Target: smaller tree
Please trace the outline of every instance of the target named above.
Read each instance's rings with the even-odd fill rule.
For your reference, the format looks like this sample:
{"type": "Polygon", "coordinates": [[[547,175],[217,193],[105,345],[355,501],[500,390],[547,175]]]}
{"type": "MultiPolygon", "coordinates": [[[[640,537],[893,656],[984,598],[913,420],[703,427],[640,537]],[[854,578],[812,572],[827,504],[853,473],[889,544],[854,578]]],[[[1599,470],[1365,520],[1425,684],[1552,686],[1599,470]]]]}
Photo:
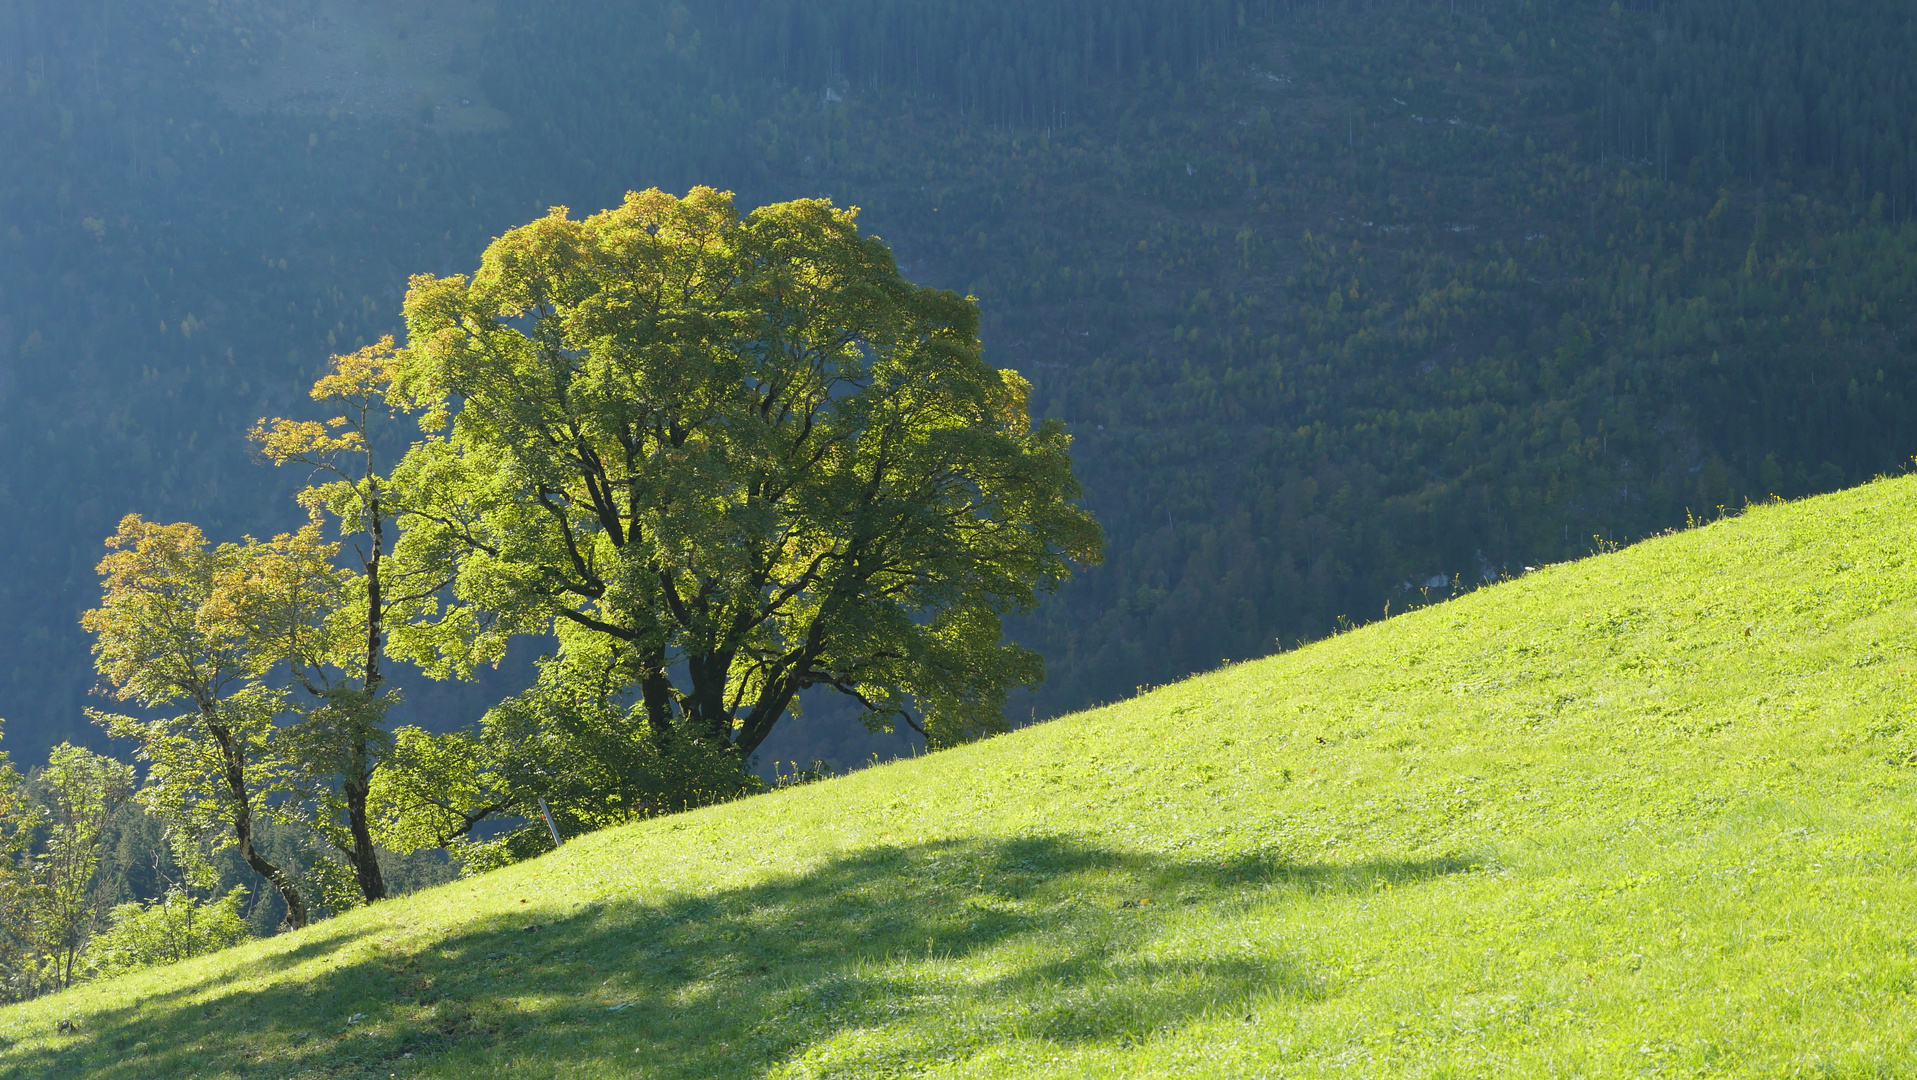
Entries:
{"type": "Polygon", "coordinates": [[[392,741],[383,721],[395,697],[385,687],[381,663],[388,619],[434,595],[446,582],[434,579],[417,589],[418,574],[402,577],[400,589],[392,589],[385,552],[386,530],[400,507],[376,466],[371,426],[387,406],[395,344],[390,336],[352,354],[333,357],[332,370],[314,384],[310,396],[333,411],[323,422],[263,418],[249,434],[264,456],[277,465],[306,465],[319,480],[302,490],[298,499],[311,513],[331,515],[354,546],[360,571],[344,580],[343,604],[320,625],[285,624],[280,648],[294,681],[312,697],[292,740],[305,777],[301,802],[312,809],[311,824],[347,858],[363,900],[371,903],[387,896],[366,808],[368,794],[392,741]]]}
{"type": "Polygon", "coordinates": [[[196,525],[151,523],[129,514],[108,541],[109,553],[98,566],[103,578],[102,604],[82,615],[82,624],[95,635],[96,664],[119,698],[153,709],[186,704],[189,712],[152,719],[92,713],[113,735],[134,740],[149,772],[137,798],[184,837],[218,836],[227,829],[243,860],[280,893],[294,928],[306,925],[309,911],[293,874],[268,860],[254,842],[258,820],[285,807],[284,796],[301,779],[297,763],[288,760],[278,720],[287,710],[284,692],[263,679],[288,654],[288,639],[324,625],[339,603],[343,575],[331,565],[338,547],[324,543],[316,525],[269,540],[211,546],[196,525]]]}
{"type": "Polygon", "coordinates": [[[34,935],[32,861],[33,849],[41,823],[40,809],[32,804],[25,787],[5,751],[0,751],[0,1000],[22,1000],[34,996],[40,989],[40,968],[34,935]]]}
{"type": "Polygon", "coordinates": [[[43,980],[61,989],[72,986],[78,961],[97,925],[94,880],[108,823],[132,791],[134,776],[130,765],[63,742],[52,750],[48,765],[36,775],[48,831],[42,852],[34,860],[32,935],[42,962],[43,980]]]}

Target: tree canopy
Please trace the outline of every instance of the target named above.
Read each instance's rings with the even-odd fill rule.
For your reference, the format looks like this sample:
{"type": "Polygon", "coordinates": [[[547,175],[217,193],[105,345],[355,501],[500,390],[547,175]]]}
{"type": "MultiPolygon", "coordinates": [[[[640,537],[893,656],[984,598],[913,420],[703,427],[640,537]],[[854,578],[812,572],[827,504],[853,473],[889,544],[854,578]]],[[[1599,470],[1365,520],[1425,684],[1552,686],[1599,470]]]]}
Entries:
{"type": "Polygon", "coordinates": [[[576,221],[561,208],[492,242],[474,275],[414,277],[404,305],[409,341],[396,359],[395,388],[423,408],[429,437],[396,468],[392,482],[410,492],[394,560],[416,574],[444,566],[452,599],[394,634],[395,646],[441,674],[499,659],[510,636],[556,632],[567,677],[635,695],[650,738],[662,744],[679,735],[749,756],[804,690],[822,686],[857,698],[870,725],[912,724],[935,745],[1002,729],[1005,692],[1042,678],[1041,658],[1001,639],[1001,616],[1029,607],[1068,576],[1070,562],[1099,559],[1100,531],[1079,506],[1062,425],[1029,421],[1025,380],[982,362],[973,300],[905,281],[884,244],[857,231],[854,212],[817,199],[774,204],[741,218],[727,193],[696,187],[683,200],[656,190],[630,194],[619,207],[576,221]]]}

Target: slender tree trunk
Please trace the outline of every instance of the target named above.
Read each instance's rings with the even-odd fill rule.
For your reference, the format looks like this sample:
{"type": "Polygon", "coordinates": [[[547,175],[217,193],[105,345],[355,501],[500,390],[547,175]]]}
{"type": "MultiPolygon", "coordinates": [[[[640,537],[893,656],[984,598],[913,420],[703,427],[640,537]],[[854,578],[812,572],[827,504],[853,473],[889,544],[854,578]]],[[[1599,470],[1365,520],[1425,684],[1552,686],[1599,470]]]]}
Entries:
{"type": "Polygon", "coordinates": [[[388,895],[368,824],[366,809],[370,778],[348,779],[343,787],[347,800],[350,828],[354,849],[351,854],[357,882],[363,897],[369,903],[383,899],[388,895]]]}
{"type": "Polygon", "coordinates": [[[230,814],[241,856],[248,866],[274,886],[286,904],[288,921],[296,930],[308,924],[308,912],[295,884],[289,876],[259,853],[254,845],[252,811],[246,787],[242,752],[228,729],[212,717],[211,710],[202,710],[208,729],[221,748],[230,814]]]}
{"type": "Polygon", "coordinates": [[[343,789],[347,799],[349,830],[354,844],[350,858],[363,899],[370,903],[386,898],[387,892],[370,832],[367,813],[367,801],[373,769],[368,752],[369,731],[383,676],[379,665],[383,640],[383,605],[380,576],[383,542],[383,524],[377,481],[369,477],[373,484],[370,506],[370,550],[366,562],[367,584],[367,609],[364,680],[366,716],[355,726],[351,773],[344,779],[343,789]]]}
{"type": "Polygon", "coordinates": [[[377,690],[383,678],[380,666],[383,637],[382,583],[380,577],[383,543],[383,525],[380,499],[376,486],[372,492],[370,504],[370,550],[366,562],[368,597],[365,650],[365,673],[364,684],[370,700],[377,690]]]}
{"type": "Polygon", "coordinates": [[[288,909],[287,921],[295,929],[304,928],[309,921],[308,912],[296,886],[289,876],[261,855],[254,846],[250,811],[243,803],[235,813],[235,832],[240,838],[240,852],[247,865],[270,882],[280,894],[288,909]]]}

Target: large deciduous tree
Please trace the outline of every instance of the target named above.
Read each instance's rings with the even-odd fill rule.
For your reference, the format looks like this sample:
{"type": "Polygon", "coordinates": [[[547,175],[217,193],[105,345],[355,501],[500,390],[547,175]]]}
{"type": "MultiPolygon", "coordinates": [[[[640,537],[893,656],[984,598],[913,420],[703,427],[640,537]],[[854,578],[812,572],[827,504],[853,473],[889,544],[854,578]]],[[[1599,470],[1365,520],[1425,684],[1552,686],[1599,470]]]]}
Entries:
{"type": "Polygon", "coordinates": [[[393,559],[425,577],[442,572],[453,584],[447,602],[392,632],[394,646],[442,675],[499,659],[512,635],[557,633],[561,649],[541,682],[629,695],[637,736],[664,746],[681,737],[746,759],[804,691],[823,687],[855,698],[871,726],[910,725],[936,746],[1003,729],[1006,691],[1042,678],[1040,657],[1002,639],[1001,620],[1100,555],[1100,530],[1079,506],[1062,427],[1030,421],[1025,380],[982,361],[975,301],[904,280],[884,243],[857,230],[854,212],[812,199],[767,206],[741,218],[728,194],[696,187],[683,200],[653,189],[580,221],[561,208],[492,242],[473,276],[414,277],[404,305],[408,342],[396,358],[394,387],[422,409],[428,435],[393,472],[410,499],[393,559]]]}

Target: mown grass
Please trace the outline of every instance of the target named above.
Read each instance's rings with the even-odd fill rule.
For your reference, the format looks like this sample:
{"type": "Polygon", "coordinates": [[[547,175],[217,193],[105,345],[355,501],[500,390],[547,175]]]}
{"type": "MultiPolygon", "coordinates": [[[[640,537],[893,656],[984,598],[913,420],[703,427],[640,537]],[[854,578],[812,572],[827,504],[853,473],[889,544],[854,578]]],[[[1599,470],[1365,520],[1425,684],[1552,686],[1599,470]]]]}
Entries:
{"type": "Polygon", "coordinates": [[[1268,660],[1244,663],[1133,700],[943,754],[577,840],[553,855],[218,955],[0,1011],[0,1077],[447,1077],[1786,1076],[1917,1076],[1916,724],[1909,717],[1909,669],[1917,658],[1917,480],[1899,479],[1732,519],[1523,578],[1268,660]]]}

